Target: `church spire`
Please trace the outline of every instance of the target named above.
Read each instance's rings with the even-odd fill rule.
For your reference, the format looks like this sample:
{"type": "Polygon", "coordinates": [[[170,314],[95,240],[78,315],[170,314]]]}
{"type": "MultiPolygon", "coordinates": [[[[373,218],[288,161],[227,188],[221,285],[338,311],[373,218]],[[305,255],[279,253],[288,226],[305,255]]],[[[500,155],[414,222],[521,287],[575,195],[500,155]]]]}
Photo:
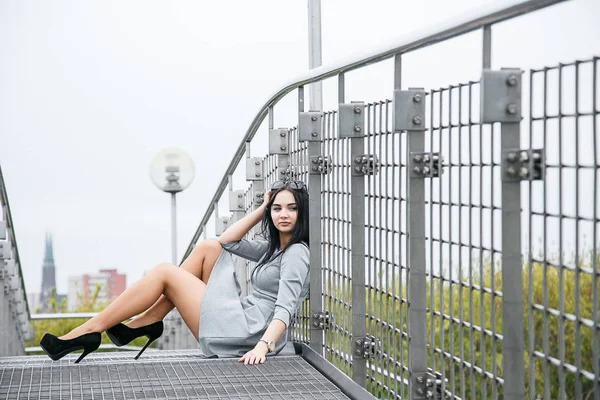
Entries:
{"type": "Polygon", "coordinates": [[[46,307],[47,299],[51,297],[52,291],[56,286],[56,270],[54,260],[52,235],[47,232],[45,242],[45,252],[42,270],[42,284],[40,296],[40,303],[42,311],[46,311],[46,307]]]}
{"type": "Polygon", "coordinates": [[[43,266],[46,267],[54,267],[53,247],[52,236],[50,233],[46,233],[45,250],[44,262],[43,266]]]}

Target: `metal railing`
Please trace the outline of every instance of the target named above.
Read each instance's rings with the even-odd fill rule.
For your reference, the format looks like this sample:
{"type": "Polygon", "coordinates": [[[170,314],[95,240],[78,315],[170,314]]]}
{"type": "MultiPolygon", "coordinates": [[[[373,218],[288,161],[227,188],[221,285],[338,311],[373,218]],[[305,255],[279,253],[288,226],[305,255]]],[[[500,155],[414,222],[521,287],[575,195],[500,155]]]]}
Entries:
{"type": "Polygon", "coordinates": [[[2,212],[0,223],[0,290],[0,322],[0,356],[20,355],[24,353],[25,341],[30,339],[32,333],[30,327],[30,315],[16,239],[4,177],[0,167],[0,205],[2,212]]]}
{"type": "MultiPolygon", "coordinates": [[[[561,1],[503,1],[488,9],[423,32],[366,55],[337,64],[316,69],[283,86],[260,108],[222,179],[183,258],[187,257],[211,223],[219,234],[232,222],[258,206],[273,180],[299,178],[309,184],[310,199],[311,299],[303,304],[292,331],[294,340],[304,342],[378,397],[397,398],[523,399],[586,398],[600,399],[598,231],[600,227],[599,178],[599,57],[532,70],[491,70],[492,26],[561,1]],[[407,53],[477,30],[482,32],[481,74],[469,81],[434,89],[408,88],[402,80],[402,59],[407,53]],[[372,102],[346,102],[346,73],[394,58],[393,98],[372,102]],[[304,110],[304,85],[337,77],[338,110],[304,110]],[[274,128],[274,111],[280,100],[296,90],[298,118],[291,128],[274,128]],[[269,137],[269,154],[265,157],[250,157],[250,144],[265,121],[269,137]],[[243,156],[248,189],[232,190],[243,156]],[[225,199],[232,216],[219,216],[219,202],[229,186],[229,199],[225,199]],[[582,243],[587,234],[587,251],[582,243]]],[[[247,264],[240,261],[238,275],[247,281],[247,264]]]]}

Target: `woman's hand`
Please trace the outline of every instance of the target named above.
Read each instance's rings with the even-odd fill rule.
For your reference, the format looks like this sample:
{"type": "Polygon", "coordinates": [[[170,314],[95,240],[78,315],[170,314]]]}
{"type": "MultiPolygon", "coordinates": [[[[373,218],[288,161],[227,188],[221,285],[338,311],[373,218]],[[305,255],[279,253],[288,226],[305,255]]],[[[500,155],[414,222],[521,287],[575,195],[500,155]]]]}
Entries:
{"type": "Polygon", "coordinates": [[[265,362],[268,349],[266,343],[260,341],[255,347],[255,348],[245,354],[237,361],[240,363],[242,362],[247,365],[262,364],[265,362]]]}
{"type": "Polygon", "coordinates": [[[271,190],[266,190],[264,196],[264,200],[262,206],[264,208],[266,207],[270,200],[271,194],[271,190]]]}

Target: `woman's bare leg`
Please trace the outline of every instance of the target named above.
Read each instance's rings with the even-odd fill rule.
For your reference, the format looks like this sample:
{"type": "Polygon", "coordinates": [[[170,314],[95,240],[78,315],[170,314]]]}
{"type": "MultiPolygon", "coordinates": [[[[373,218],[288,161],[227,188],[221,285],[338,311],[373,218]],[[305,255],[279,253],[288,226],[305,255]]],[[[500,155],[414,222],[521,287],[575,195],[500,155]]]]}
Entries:
{"type": "Polygon", "coordinates": [[[171,264],[159,264],[140,280],[129,287],[100,313],[65,335],[60,339],[68,339],[92,332],[102,332],[122,321],[140,313],[152,306],[160,296],[165,295],[177,308],[188,327],[197,339],[198,332],[199,315],[206,284],[190,273],[171,264]]]}
{"type": "MultiPolygon", "coordinates": [[[[182,264],[180,268],[184,269],[200,279],[206,284],[208,284],[208,280],[215,264],[222,250],[220,243],[215,240],[205,240],[198,244],[182,264]]],[[[127,324],[128,327],[133,328],[144,326],[163,319],[175,306],[166,296],[161,296],[152,306],[127,324]]]]}

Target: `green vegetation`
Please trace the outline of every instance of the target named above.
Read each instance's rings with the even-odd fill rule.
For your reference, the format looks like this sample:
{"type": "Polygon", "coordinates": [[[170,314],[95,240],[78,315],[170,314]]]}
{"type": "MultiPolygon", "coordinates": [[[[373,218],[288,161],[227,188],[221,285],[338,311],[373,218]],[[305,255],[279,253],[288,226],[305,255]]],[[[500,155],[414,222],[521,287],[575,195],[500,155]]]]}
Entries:
{"type": "MultiPolygon", "coordinates": [[[[39,320],[31,321],[31,326],[34,333],[33,339],[27,342],[27,346],[39,346],[41,339],[46,332],[59,336],[63,335],[86,321],[86,319],[56,319],[54,320],[39,320]]],[[[56,298],[56,289],[53,287],[52,295],[47,301],[48,312],[54,313],[77,312],[75,313],[94,312],[98,312],[105,308],[107,304],[97,301],[102,285],[97,285],[93,293],[90,294],[89,299],[85,299],[82,294],[77,294],[80,300],[77,309],[73,311],[67,311],[66,297],[59,305],[56,298]]],[[[147,339],[143,337],[134,340],[128,345],[133,346],[143,346],[147,339]]],[[[102,335],[102,344],[110,344],[112,343],[104,332],[102,335]]],[[[34,354],[44,354],[43,352],[31,353],[34,354]]],[[[39,314],[40,309],[34,311],[39,314]]],[[[156,346],[154,342],[150,347],[156,346]]],[[[108,351],[116,351],[114,350],[105,350],[108,351]]]]}
{"type": "MultiPolygon", "coordinates": [[[[561,385],[566,398],[574,398],[576,391],[576,375],[567,368],[563,368],[543,359],[545,355],[593,374],[594,364],[600,361],[592,357],[594,335],[598,333],[598,316],[592,313],[600,308],[600,254],[594,263],[591,257],[579,257],[579,266],[573,262],[523,263],[523,317],[525,353],[525,386],[528,398],[530,390],[543,397],[546,392],[552,399],[561,397],[561,385]],[[577,313],[584,323],[575,322],[577,313]],[[566,265],[570,266],[559,268],[555,265],[566,265]],[[581,345],[576,349],[576,339],[581,345]]],[[[495,392],[501,399],[503,391],[502,384],[492,377],[503,378],[503,341],[492,333],[501,335],[503,331],[502,298],[502,272],[498,259],[494,264],[488,259],[480,268],[479,264],[472,266],[474,277],[463,276],[462,285],[438,279],[428,280],[426,290],[428,311],[427,318],[428,366],[439,372],[443,372],[446,382],[444,389],[466,399],[491,397],[495,392]],[[462,359],[464,364],[455,360],[462,359]]],[[[368,370],[367,387],[378,398],[394,397],[389,392],[408,398],[408,387],[400,382],[408,377],[408,340],[395,330],[407,331],[406,303],[393,299],[399,296],[406,299],[406,280],[401,291],[397,276],[395,282],[389,281],[384,293],[380,290],[367,289],[367,333],[381,340],[381,354],[371,364],[378,372],[368,370]],[[389,377],[389,373],[396,374],[397,378],[389,377]]],[[[335,328],[327,331],[326,346],[349,354],[352,350],[349,339],[352,324],[351,309],[329,299],[327,309],[334,314],[335,328]]],[[[327,290],[336,298],[351,304],[351,288],[333,284],[327,290]]],[[[327,352],[327,359],[351,377],[351,367],[343,355],[327,352]]],[[[581,375],[581,387],[584,398],[594,390],[594,382],[581,375]]]]}

